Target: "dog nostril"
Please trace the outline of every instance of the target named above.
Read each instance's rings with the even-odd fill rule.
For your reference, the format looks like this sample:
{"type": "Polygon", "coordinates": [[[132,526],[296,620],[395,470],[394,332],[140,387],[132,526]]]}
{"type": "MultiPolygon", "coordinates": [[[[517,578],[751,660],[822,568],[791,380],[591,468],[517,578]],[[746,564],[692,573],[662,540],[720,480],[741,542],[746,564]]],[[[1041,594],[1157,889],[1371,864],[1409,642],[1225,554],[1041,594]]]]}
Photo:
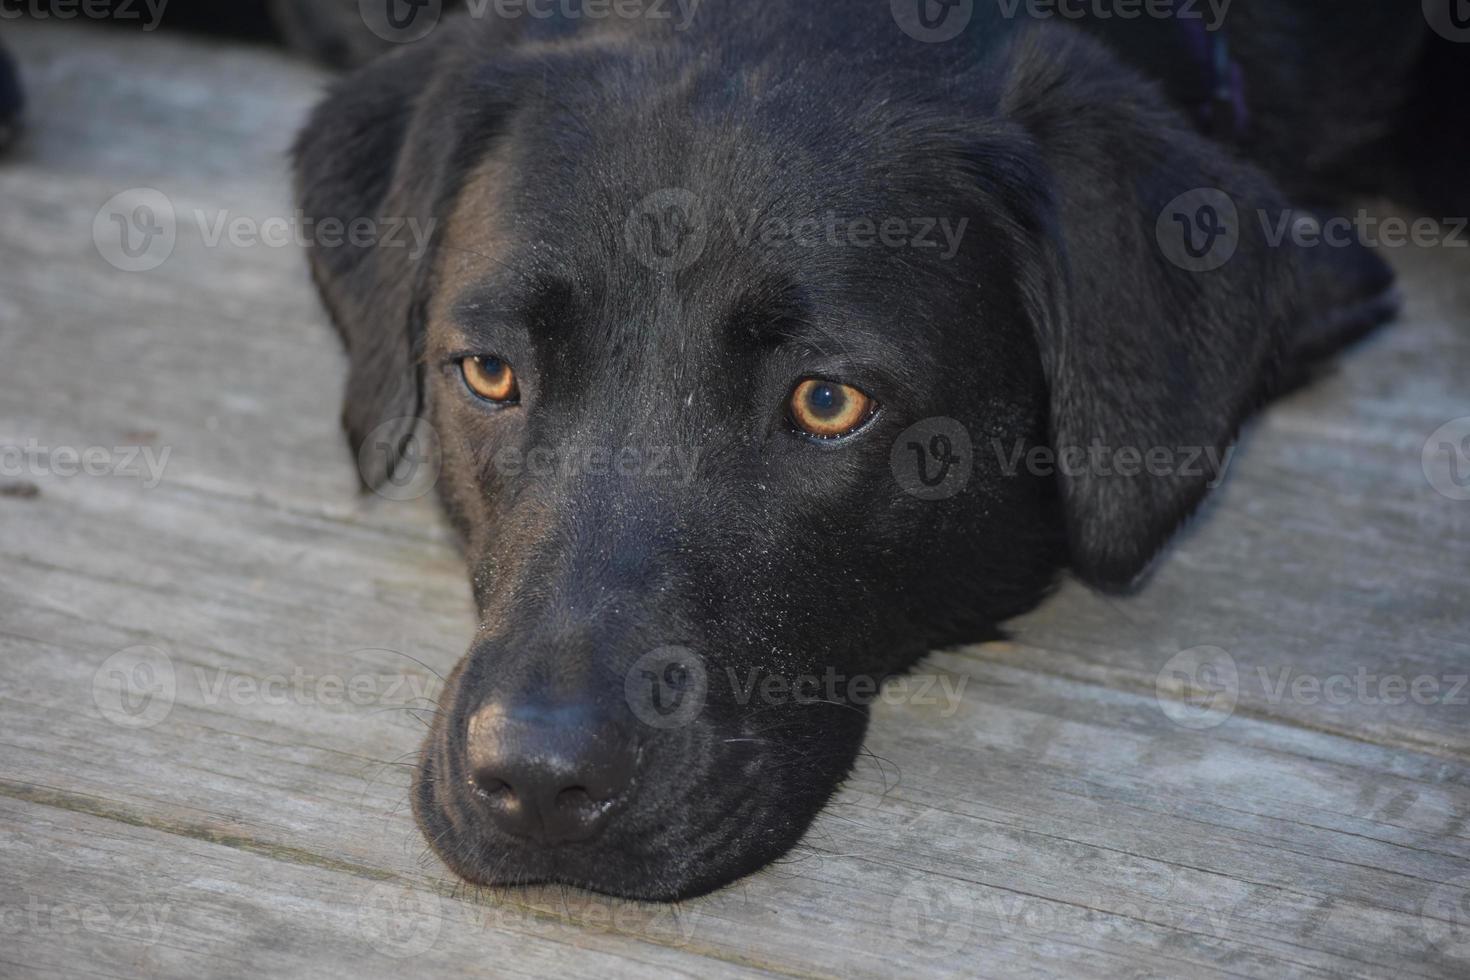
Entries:
{"type": "Polygon", "coordinates": [[[515,796],[513,788],[507,782],[491,773],[482,771],[477,773],[472,777],[472,782],[480,795],[493,802],[512,802],[515,796]]]}
{"type": "Polygon", "coordinates": [[[580,809],[592,807],[596,803],[586,788],[581,786],[576,786],[563,789],[558,792],[556,799],[557,806],[566,809],[580,809]]]}

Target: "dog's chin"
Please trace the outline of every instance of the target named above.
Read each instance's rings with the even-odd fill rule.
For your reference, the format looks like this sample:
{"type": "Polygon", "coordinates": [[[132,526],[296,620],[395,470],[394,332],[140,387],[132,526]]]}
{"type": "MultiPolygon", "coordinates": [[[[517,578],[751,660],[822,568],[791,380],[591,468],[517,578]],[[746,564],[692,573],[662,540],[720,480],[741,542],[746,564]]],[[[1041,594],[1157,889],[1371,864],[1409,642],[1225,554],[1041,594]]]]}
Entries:
{"type": "Polygon", "coordinates": [[[740,782],[742,771],[757,770],[753,759],[720,768],[724,778],[695,778],[651,806],[625,813],[622,821],[590,840],[546,847],[506,835],[487,823],[454,777],[442,736],[430,734],[412,788],[413,811],[428,844],[452,872],[472,884],[497,888],[557,884],[627,900],[670,902],[702,896],[768,866],[794,847],[851,769],[861,742],[861,732],[848,744],[826,743],[819,763],[810,759],[793,786],[779,779],[756,785],[740,782]]]}

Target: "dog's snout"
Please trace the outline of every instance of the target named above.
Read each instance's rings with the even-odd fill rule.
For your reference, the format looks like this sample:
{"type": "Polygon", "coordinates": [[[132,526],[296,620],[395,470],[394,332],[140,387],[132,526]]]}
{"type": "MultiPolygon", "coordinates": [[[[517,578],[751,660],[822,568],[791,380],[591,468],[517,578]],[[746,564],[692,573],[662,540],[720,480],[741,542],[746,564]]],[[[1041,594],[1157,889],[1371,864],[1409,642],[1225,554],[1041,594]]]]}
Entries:
{"type": "Polygon", "coordinates": [[[547,844],[584,840],[596,835],[633,786],[638,755],[636,747],[617,725],[590,706],[548,707],[531,703],[511,703],[495,700],[486,704],[471,717],[467,733],[467,762],[474,794],[497,827],[509,834],[547,844]]]}

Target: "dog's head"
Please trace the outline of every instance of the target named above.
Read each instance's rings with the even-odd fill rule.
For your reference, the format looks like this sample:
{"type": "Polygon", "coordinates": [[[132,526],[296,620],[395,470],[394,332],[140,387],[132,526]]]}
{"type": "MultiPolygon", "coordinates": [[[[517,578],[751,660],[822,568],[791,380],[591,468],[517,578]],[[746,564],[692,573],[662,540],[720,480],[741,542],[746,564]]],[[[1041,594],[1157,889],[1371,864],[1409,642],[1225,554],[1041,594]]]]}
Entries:
{"type": "Polygon", "coordinates": [[[370,485],[391,479],[405,456],[437,439],[443,460],[438,489],[465,546],[481,625],[449,681],[415,787],[416,814],[435,849],[464,878],[489,883],[560,881],[627,896],[666,899],[702,893],[762,866],[793,846],[859,753],[874,685],[937,646],[982,639],[1042,596],[1065,564],[1104,588],[1130,584],[1216,476],[1205,453],[1183,465],[1128,474],[1046,453],[1094,447],[1218,451],[1276,371],[1298,303],[1297,265],[1245,227],[1235,255],[1218,269],[1192,270],[1161,252],[1155,230],[1167,202],[1194,188],[1217,187],[1245,209],[1279,207],[1270,183],[1203,140],[1095,45],[1042,32],[948,65],[892,27],[829,25],[789,37],[739,18],[685,37],[608,28],[598,40],[511,38],[501,25],[467,25],[358,72],[320,107],[297,148],[303,207],[319,228],[313,271],[351,355],[345,424],[370,485]],[[356,223],[378,236],[333,247],[324,234],[356,223]]]}

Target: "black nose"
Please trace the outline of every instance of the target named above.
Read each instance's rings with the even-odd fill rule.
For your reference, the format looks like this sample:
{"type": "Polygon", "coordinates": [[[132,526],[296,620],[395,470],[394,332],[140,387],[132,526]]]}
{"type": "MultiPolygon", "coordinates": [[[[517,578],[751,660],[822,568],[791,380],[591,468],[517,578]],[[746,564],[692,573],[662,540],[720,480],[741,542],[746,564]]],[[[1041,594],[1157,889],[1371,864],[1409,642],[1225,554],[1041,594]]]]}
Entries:
{"type": "Polygon", "coordinates": [[[546,843],[582,840],[594,835],[633,786],[638,752],[630,739],[591,706],[546,706],[533,703],[490,701],[470,717],[467,733],[467,762],[474,794],[498,827],[509,834],[546,843]]]}

